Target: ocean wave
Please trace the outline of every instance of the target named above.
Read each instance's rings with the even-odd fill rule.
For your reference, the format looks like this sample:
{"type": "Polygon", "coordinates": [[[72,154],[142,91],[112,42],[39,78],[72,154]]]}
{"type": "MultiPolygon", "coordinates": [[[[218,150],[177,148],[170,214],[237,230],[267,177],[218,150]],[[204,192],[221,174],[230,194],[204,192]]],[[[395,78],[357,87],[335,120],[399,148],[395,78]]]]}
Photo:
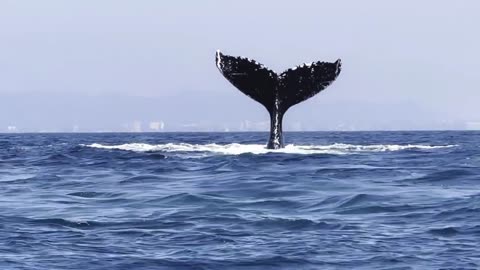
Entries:
{"type": "Polygon", "coordinates": [[[360,152],[383,152],[409,150],[432,150],[456,147],[458,145],[423,145],[407,144],[403,145],[391,144],[360,145],[337,143],[326,145],[296,145],[290,144],[281,149],[268,149],[262,144],[240,144],[236,143],[221,145],[223,144],[199,144],[177,143],[158,144],[132,143],[113,145],[108,145],[97,143],[82,145],[82,146],[100,149],[117,150],[140,152],[195,152],[214,153],[230,155],[237,155],[249,153],[254,154],[280,153],[293,154],[344,154],[360,152]]]}

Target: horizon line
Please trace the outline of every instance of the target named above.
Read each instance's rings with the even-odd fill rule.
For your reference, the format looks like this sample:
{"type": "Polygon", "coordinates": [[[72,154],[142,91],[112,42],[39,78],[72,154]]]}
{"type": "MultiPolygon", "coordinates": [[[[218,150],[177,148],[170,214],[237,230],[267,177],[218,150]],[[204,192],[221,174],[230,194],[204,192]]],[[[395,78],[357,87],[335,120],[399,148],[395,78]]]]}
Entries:
{"type": "MultiPolygon", "coordinates": [[[[61,131],[41,131],[37,132],[33,131],[21,132],[22,131],[10,132],[0,132],[0,135],[25,134],[146,134],[179,133],[267,133],[270,131],[220,131],[215,131],[144,131],[140,132],[128,131],[87,131],[83,132],[61,131]]],[[[290,131],[286,130],[285,132],[292,133],[303,133],[326,132],[342,132],[346,133],[365,132],[445,132],[460,131],[479,132],[480,129],[400,129],[396,130],[392,129],[393,130],[319,130],[297,131],[290,131]]]]}

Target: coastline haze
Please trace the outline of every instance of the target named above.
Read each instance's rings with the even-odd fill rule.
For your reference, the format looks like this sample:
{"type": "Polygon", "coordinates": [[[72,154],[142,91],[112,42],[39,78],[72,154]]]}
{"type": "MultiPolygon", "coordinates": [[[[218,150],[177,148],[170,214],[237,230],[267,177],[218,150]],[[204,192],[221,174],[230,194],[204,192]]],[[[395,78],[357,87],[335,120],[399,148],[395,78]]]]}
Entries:
{"type": "Polygon", "coordinates": [[[478,70],[480,39],[474,35],[480,20],[476,13],[480,4],[474,1],[451,2],[445,1],[432,1],[392,3],[373,1],[333,3],[325,1],[305,1],[294,3],[273,1],[230,3],[215,1],[169,3],[153,1],[132,2],[124,1],[91,1],[73,2],[51,1],[3,1],[0,5],[0,35],[4,41],[0,46],[0,131],[135,131],[139,122],[143,131],[165,125],[164,130],[192,130],[238,131],[245,130],[266,130],[262,123],[269,119],[263,106],[245,96],[224,80],[214,65],[214,55],[217,48],[228,54],[252,58],[279,72],[302,62],[343,60],[342,74],[329,88],[303,104],[293,107],[285,119],[285,130],[457,129],[476,128],[480,118],[480,110],[475,99],[480,81],[478,70]]]}

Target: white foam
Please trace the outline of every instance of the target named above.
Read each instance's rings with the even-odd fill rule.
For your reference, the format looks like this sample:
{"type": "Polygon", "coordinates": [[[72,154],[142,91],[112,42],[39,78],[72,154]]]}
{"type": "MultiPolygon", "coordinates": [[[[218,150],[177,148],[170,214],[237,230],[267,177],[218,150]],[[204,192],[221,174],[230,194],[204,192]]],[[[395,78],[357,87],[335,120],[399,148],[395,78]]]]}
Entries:
{"type": "Polygon", "coordinates": [[[222,51],[218,50],[216,52],[216,64],[219,70],[222,71],[221,64],[221,52],[222,51]]]}
{"type": "Polygon", "coordinates": [[[414,145],[410,144],[404,145],[357,145],[337,143],[328,145],[286,145],[285,148],[276,150],[268,149],[262,144],[239,144],[235,143],[231,144],[198,144],[178,143],[156,144],[134,143],[115,145],[107,145],[96,143],[82,146],[102,149],[119,150],[142,152],[152,151],[171,152],[197,152],[212,153],[230,155],[236,155],[248,153],[253,154],[279,153],[294,154],[336,154],[338,155],[365,152],[376,152],[397,151],[413,149],[430,150],[455,147],[457,145],[414,145]]]}

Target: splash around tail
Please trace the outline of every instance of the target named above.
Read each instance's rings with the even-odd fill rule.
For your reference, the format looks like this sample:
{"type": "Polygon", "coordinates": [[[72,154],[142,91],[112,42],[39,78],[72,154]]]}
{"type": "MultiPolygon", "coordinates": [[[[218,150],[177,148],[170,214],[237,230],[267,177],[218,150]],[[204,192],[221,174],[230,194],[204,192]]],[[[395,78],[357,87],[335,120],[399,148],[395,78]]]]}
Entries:
{"type": "Polygon", "coordinates": [[[323,145],[295,145],[291,144],[287,145],[282,149],[266,149],[264,145],[258,144],[240,144],[236,143],[226,144],[218,144],[214,143],[204,144],[194,144],[173,142],[161,144],[138,143],[129,143],[113,145],[99,143],[81,144],[82,147],[110,150],[119,150],[137,152],[183,153],[191,157],[191,153],[195,152],[209,155],[210,154],[232,155],[251,154],[259,155],[273,153],[281,154],[312,155],[324,154],[331,155],[344,155],[360,153],[391,152],[411,150],[426,151],[434,151],[456,147],[459,145],[434,145],[412,144],[356,144],[334,143],[323,145]]]}
{"type": "Polygon", "coordinates": [[[282,124],[283,116],[289,108],[312,97],[330,85],[337,77],[341,70],[341,60],[339,59],[335,62],[314,62],[294,67],[278,74],[259,63],[251,59],[226,55],[217,50],[215,61],[217,67],[224,77],[238,89],[246,95],[263,105],[269,113],[271,122],[270,131],[270,137],[266,147],[269,149],[278,149],[284,147],[282,128],[282,124]]]}

